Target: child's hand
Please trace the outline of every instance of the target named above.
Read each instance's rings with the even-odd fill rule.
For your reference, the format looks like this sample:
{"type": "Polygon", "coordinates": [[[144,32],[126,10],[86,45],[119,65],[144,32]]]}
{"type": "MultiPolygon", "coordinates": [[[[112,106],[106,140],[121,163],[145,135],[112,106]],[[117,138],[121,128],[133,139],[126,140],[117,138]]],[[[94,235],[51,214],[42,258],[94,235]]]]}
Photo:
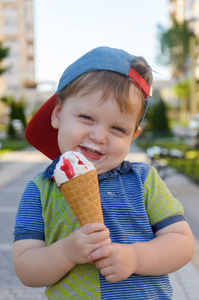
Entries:
{"type": "Polygon", "coordinates": [[[107,281],[111,282],[115,282],[119,281],[124,280],[134,273],[137,267],[137,259],[136,254],[132,246],[132,245],[114,243],[112,244],[98,249],[89,255],[89,260],[95,261],[96,267],[100,269],[101,274],[105,276],[107,281]]]}
{"type": "Polygon", "coordinates": [[[156,232],[154,239],[144,242],[140,242],[127,245],[125,244],[113,244],[101,247],[89,255],[89,261],[95,261],[95,265],[100,269],[101,274],[105,276],[108,281],[113,282],[119,281],[125,279],[134,273],[144,276],[155,276],[164,275],[175,271],[191,260],[193,255],[193,247],[194,243],[193,236],[189,227],[185,221],[181,221],[167,226],[156,232]]]}
{"type": "Polygon", "coordinates": [[[91,262],[88,258],[89,254],[94,251],[101,247],[111,244],[111,241],[109,237],[109,231],[104,224],[98,223],[88,223],[90,224],[86,224],[80,228],[75,231],[67,237],[67,249],[68,257],[73,264],[79,264],[91,262]]]}
{"type": "Polygon", "coordinates": [[[54,284],[73,268],[77,264],[92,262],[88,258],[89,254],[101,247],[104,247],[112,243],[109,237],[109,231],[104,224],[98,223],[91,223],[83,226],[64,238],[63,238],[48,246],[43,241],[32,239],[19,240],[14,243],[13,252],[13,261],[16,273],[24,285],[35,287],[47,286],[54,284]]]}

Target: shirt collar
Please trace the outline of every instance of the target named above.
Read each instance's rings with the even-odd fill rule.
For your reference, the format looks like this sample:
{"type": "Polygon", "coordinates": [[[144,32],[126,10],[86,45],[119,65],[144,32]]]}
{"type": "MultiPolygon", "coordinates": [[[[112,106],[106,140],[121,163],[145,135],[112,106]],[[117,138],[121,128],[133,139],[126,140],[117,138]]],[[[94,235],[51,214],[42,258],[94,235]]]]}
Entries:
{"type": "MultiPolygon", "coordinates": [[[[99,175],[98,174],[98,179],[101,180],[105,179],[112,178],[116,177],[118,172],[122,174],[128,173],[128,172],[132,170],[132,164],[128,161],[123,161],[119,166],[103,174],[99,175]]],[[[46,169],[43,174],[43,179],[51,179],[53,175],[55,167],[58,162],[61,155],[61,153],[46,169]]]]}

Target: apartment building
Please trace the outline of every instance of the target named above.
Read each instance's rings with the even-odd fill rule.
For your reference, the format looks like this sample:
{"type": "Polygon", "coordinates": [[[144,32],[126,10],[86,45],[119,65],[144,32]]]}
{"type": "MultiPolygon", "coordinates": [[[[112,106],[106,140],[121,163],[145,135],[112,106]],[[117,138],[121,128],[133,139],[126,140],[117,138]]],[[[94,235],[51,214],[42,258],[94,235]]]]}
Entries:
{"type": "Polygon", "coordinates": [[[34,43],[33,20],[33,0],[0,0],[0,40],[3,41],[3,45],[9,48],[10,50],[9,56],[4,60],[4,64],[8,69],[2,76],[0,84],[0,95],[13,95],[17,98],[25,95],[30,92],[27,90],[34,90],[36,86],[35,77],[34,52],[34,43]]]}
{"type": "Polygon", "coordinates": [[[176,19],[179,23],[183,23],[184,20],[188,21],[190,30],[192,32],[198,37],[199,37],[199,0],[170,0],[169,5],[170,19],[172,24],[172,19],[176,19]]]}

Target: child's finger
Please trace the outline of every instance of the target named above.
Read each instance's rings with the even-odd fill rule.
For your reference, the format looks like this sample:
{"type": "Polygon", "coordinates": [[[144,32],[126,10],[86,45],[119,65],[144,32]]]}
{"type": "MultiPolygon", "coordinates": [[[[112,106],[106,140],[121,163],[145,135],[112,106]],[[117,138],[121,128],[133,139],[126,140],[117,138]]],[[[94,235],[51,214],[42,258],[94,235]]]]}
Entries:
{"type": "MultiPolygon", "coordinates": [[[[109,231],[108,229],[106,230],[101,230],[103,231],[93,233],[89,235],[88,242],[90,244],[97,244],[107,239],[111,240],[109,238],[109,231]]],[[[111,241],[110,242],[111,244],[111,241]]]]}
{"type": "Polygon", "coordinates": [[[110,244],[109,245],[103,246],[94,251],[89,254],[88,259],[91,263],[91,261],[96,261],[109,256],[112,254],[112,248],[110,244]]]}
{"type": "Polygon", "coordinates": [[[100,231],[105,230],[107,229],[105,225],[101,223],[88,223],[84,225],[81,228],[83,233],[87,234],[91,234],[91,233],[100,231]]]}

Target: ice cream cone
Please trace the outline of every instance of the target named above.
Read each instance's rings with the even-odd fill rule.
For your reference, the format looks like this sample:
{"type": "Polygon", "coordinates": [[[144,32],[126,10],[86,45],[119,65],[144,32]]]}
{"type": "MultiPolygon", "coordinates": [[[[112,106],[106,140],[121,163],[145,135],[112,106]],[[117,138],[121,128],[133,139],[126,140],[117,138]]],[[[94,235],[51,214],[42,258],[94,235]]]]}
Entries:
{"type": "Polygon", "coordinates": [[[60,189],[70,207],[75,215],[81,226],[87,223],[98,222],[103,223],[103,217],[102,213],[98,182],[97,175],[97,170],[93,170],[81,175],[76,177],[60,185],[60,189]]]}

